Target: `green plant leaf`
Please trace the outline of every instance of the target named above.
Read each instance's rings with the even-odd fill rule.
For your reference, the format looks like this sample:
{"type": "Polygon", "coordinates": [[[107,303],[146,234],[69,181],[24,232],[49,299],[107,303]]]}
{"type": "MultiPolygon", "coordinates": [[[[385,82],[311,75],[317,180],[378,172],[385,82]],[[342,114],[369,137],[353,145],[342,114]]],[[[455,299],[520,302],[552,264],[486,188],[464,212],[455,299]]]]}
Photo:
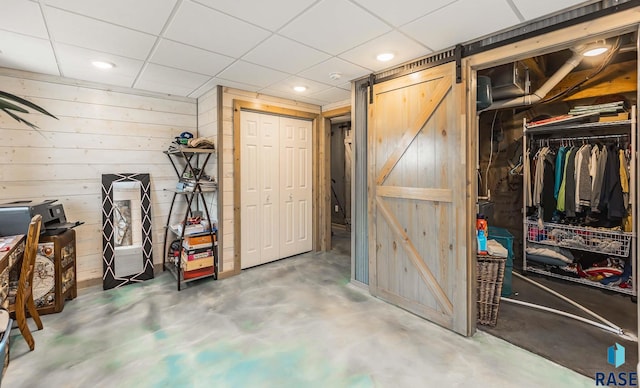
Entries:
{"type": "Polygon", "coordinates": [[[29,126],[34,129],[38,129],[39,128],[35,125],[25,120],[19,116],[6,109],[2,109],[3,111],[15,120],[19,122],[23,123],[29,126]]]}
{"type": "Polygon", "coordinates": [[[41,113],[56,119],[58,118],[39,106],[31,102],[19,97],[12,94],[6,92],[0,91],[0,96],[6,100],[10,100],[26,106],[35,110],[41,113]]]}
{"type": "Polygon", "coordinates": [[[5,110],[13,110],[24,113],[28,113],[28,111],[23,108],[11,103],[11,102],[1,99],[0,100],[0,109],[5,110]]]}

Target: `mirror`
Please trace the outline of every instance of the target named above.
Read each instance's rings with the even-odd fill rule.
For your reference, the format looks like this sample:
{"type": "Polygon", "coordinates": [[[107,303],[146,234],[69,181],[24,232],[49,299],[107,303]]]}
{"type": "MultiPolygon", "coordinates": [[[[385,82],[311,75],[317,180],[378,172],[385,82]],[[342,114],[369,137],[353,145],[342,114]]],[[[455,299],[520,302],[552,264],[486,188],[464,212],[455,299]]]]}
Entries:
{"type": "Polygon", "coordinates": [[[149,174],[102,174],[103,233],[103,288],[108,289],[123,286],[127,284],[143,281],[154,278],[151,229],[150,192],[150,181],[149,174]]]}

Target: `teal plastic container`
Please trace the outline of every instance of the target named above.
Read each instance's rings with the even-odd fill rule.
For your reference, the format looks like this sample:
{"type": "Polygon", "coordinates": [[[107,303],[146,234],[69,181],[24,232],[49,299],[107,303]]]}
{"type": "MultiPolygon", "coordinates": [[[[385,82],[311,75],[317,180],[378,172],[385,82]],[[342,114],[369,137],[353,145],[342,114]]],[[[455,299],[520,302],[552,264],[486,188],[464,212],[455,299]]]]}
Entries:
{"type": "Polygon", "coordinates": [[[488,232],[488,239],[494,239],[507,249],[508,253],[505,270],[501,295],[506,297],[512,295],[512,273],[514,256],[513,247],[513,235],[506,229],[489,225],[488,232]]]}

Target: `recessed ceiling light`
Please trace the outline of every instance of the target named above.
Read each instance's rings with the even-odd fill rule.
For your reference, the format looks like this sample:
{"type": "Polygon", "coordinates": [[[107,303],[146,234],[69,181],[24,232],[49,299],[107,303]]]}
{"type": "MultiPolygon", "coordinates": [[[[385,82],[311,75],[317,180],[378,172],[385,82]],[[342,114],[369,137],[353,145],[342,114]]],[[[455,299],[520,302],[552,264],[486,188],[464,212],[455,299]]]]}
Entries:
{"type": "Polygon", "coordinates": [[[385,62],[390,60],[394,58],[394,54],[392,53],[380,53],[382,54],[378,54],[376,58],[379,61],[385,62]]]}
{"type": "Polygon", "coordinates": [[[115,64],[111,63],[112,62],[100,61],[92,61],[92,64],[96,67],[103,70],[110,69],[115,67],[115,64]]]}
{"type": "Polygon", "coordinates": [[[298,92],[302,92],[306,91],[307,88],[304,86],[295,86],[293,87],[294,91],[298,92]]]}

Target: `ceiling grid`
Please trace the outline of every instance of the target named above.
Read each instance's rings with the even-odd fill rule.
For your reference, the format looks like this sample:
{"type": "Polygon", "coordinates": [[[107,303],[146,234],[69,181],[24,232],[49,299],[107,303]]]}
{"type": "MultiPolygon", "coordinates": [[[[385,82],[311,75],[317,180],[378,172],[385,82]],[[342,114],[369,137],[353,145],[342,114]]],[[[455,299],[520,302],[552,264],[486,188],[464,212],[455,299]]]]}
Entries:
{"type": "Polygon", "coordinates": [[[545,15],[556,14],[603,2],[567,0],[435,0],[427,2],[419,0],[278,0],[255,2],[249,7],[235,0],[117,0],[5,0],[6,5],[0,17],[0,66],[9,68],[179,96],[198,97],[217,84],[319,105],[325,105],[350,99],[350,81],[426,57],[449,50],[456,45],[533,22],[545,15]],[[110,62],[116,66],[107,72],[90,65],[94,59],[110,62]],[[395,56],[388,62],[377,61],[376,55],[390,52],[395,56]],[[305,92],[294,92],[293,86],[306,86],[305,92]]]}

